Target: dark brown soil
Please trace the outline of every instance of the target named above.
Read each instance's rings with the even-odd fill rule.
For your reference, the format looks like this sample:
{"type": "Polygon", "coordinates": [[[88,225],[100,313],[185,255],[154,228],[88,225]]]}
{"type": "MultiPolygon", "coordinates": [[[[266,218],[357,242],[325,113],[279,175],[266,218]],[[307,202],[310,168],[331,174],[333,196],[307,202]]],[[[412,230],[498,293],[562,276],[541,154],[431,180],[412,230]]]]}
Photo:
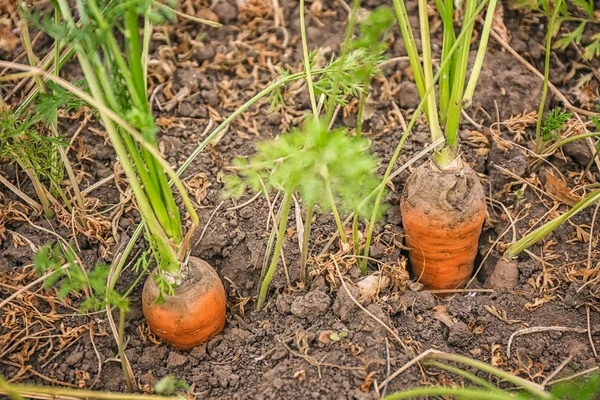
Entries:
{"type": "MultiPolygon", "coordinates": [[[[300,124],[311,108],[305,85],[295,82],[285,93],[285,107],[269,115],[267,102],[263,99],[233,122],[225,134],[194,161],[185,174],[206,234],[191,253],[210,262],[222,278],[229,298],[225,332],[190,352],[178,352],[157,341],[147,328],[141,310],[141,282],[131,294],[126,333],[128,356],[139,390],[149,392],[155,383],[168,374],[186,381],[199,398],[264,399],[378,399],[374,386],[427,348],[456,353],[487,362],[539,384],[571,356],[555,380],[599,365],[592,346],[600,347],[597,284],[583,284],[594,278],[600,257],[596,248],[599,228],[589,237],[595,207],[582,212],[518,258],[519,279],[514,289],[460,294],[439,298],[406,280],[399,200],[409,169],[397,176],[385,201],[389,208],[384,221],[376,226],[369,274],[381,269],[401,283],[361,302],[368,313],[356,305],[341,286],[329,255],[336,254],[342,272],[356,283],[361,273],[336,244],[325,246],[336,230],[332,215],[316,213],[311,240],[311,287],[307,292],[298,287],[299,247],[293,211],[283,249],[291,287],[280,264],[265,310],[254,312],[265,250],[270,231],[268,203],[261,197],[243,206],[253,196],[249,193],[236,203],[221,198],[222,178],[234,157],[252,154],[255,140],[270,138],[300,124]],[[527,327],[570,327],[582,332],[550,330],[515,337],[508,356],[507,347],[512,333],[527,327]],[[401,344],[373,316],[396,331],[401,344]]],[[[277,28],[270,0],[251,0],[242,12],[231,1],[220,2],[203,12],[215,14],[225,26],[216,30],[185,21],[169,27],[152,43],[151,86],[154,110],[161,127],[160,148],[171,165],[180,165],[211,130],[245,102],[279,76],[279,69],[302,70],[298,7],[292,0],[279,0],[282,11],[277,28]]],[[[584,147],[565,148],[533,170],[529,152],[535,126],[525,115],[538,107],[542,82],[492,39],[473,106],[467,113],[481,129],[464,121],[461,132],[463,156],[479,175],[487,197],[488,217],[480,240],[479,273],[469,288],[480,289],[508,244],[542,222],[567,210],[568,196],[547,182],[549,171],[565,177],[573,196],[581,195],[581,186],[598,180],[596,166],[584,178],[582,171],[590,156],[584,147]]],[[[82,299],[53,300],[53,291],[35,287],[0,309],[0,374],[9,381],[74,386],[113,391],[126,390],[106,313],[79,315],[74,309],[82,299]]],[[[75,235],[64,224],[44,219],[18,207],[16,195],[3,189],[0,195],[0,291],[2,299],[35,278],[31,266],[35,248],[57,239],[38,227],[43,227],[79,245],[81,258],[89,268],[99,262],[111,263],[140,222],[124,182],[112,180],[87,196],[98,201],[96,218],[104,223],[97,232],[75,235]],[[24,211],[36,228],[16,211],[24,211]]],[[[387,63],[374,85],[364,128],[384,171],[403,131],[396,106],[407,121],[419,101],[407,61],[387,63]]],[[[84,174],[83,189],[115,172],[115,157],[98,123],[89,122],[69,153],[84,174]]],[[[336,1],[327,2],[307,15],[308,44],[326,60],[339,49],[348,12],[336,1]]],[[[534,24],[529,16],[504,8],[504,20],[512,46],[539,70],[543,67],[544,24],[534,24]]],[[[598,75],[593,76],[582,87],[575,84],[588,70],[577,70],[571,79],[562,79],[581,58],[572,48],[555,54],[551,79],[576,107],[590,108],[580,95],[583,90],[598,101],[598,75]]],[[[461,378],[430,367],[410,367],[381,390],[387,393],[423,384],[461,384],[461,378]]],[[[403,164],[428,144],[429,137],[423,117],[405,144],[397,165],[403,164]]],[[[0,163],[0,172],[33,196],[29,181],[13,166],[0,163]]],[[[397,26],[388,37],[390,57],[405,56],[397,26]]],[[[336,123],[354,127],[356,123],[356,104],[340,112],[336,123]]],[[[124,293],[138,276],[128,266],[116,287],[124,293]]],[[[81,121],[62,119],[65,135],[73,135],[81,121]]],[[[369,9],[388,1],[366,0],[369,9]]],[[[19,48],[0,57],[13,60],[19,48]]],[[[415,2],[410,2],[409,13],[415,18],[415,2]]],[[[357,298],[360,291],[352,286],[349,291],[357,298]]],[[[598,69],[598,59],[585,65],[598,69]]],[[[433,31],[439,46],[442,32],[433,31]]],[[[78,74],[71,65],[64,74],[78,74]]],[[[561,104],[549,95],[552,107],[561,104]]]]}

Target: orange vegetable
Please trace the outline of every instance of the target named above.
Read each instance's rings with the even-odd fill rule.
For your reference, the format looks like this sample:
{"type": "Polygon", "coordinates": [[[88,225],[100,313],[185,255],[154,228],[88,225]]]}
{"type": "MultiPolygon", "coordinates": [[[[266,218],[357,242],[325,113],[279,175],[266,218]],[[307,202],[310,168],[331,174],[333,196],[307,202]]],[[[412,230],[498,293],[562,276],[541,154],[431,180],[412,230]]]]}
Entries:
{"type": "Polygon", "coordinates": [[[206,262],[198,258],[190,257],[188,264],[185,268],[189,268],[189,273],[183,283],[176,288],[173,296],[164,295],[166,302],[154,304],[159,295],[159,289],[152,277],[147,279],[143,289],[142,298],[143,313],[151,330],[159,337],[169,342],[176,348],[184,350],[191,349],[221,332],[224,328],[226,317],[226,296],[221,280],[213,268],[206,262]]]}
{"type": "Polygon", "coordinates": [[[406,183],[400,203],[406,243],[409,248],[409,259],[416,279],[430,289],[455,289],[466,283],[470,279],[478,249],[478,241],[486,215],[486,209],[483,189],[476,173],[465,163],[458,159],[456,167],[441,170],[432,162],[427,162],[417,168],[406,183]]]}

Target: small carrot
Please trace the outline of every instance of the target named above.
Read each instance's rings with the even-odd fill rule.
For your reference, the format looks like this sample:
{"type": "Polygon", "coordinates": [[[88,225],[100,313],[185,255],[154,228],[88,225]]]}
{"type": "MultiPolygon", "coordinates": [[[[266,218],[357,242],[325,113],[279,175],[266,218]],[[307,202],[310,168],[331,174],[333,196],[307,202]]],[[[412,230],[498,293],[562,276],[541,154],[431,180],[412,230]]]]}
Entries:
{"type": "Polygon", "coordinates": [[[175,296],[164,295],[165,302],[155,304],[159,294],[159,289],[152,277],[147,279],[143,289],[142,298],[143,313],[151,330],[159,337],[169,342],[176,348],[184,350],[189,350],[223,331],[226,319],[226,295],[219,276],[209,264],[199,258],[191,257],[188,262],[189,275],[183,283],[175,289],[175,296]]]}
{"type": "Polygon", "coordinates": [[[481,233],[486,214],[485,200],[482,186],[475,172],[459,158],[456,167],[441,169],[432,162],[427,162],[415,170],[406,183],[401,200],[401,209],[403,225],[409,250],[409,257],[415,278],[429,289],[454,289],[461,286],[471,277],[478,248],[478,240],[481,233]]]}

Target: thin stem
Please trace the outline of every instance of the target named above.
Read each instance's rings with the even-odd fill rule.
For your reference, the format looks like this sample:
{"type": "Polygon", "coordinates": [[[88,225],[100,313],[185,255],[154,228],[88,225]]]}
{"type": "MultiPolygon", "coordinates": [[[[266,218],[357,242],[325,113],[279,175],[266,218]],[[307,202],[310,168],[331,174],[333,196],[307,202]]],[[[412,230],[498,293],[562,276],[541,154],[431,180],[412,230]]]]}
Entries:
{"type": "Polygon", "coordinates": [[[480,74],[487,49],[488,42],[496,8],[497,0],[490,0],[488,6],[481,37],[478,51],[476,57],[463,99],[464,107],[470,107],[474,93],[480,74]]]}
{"type": "Polygon", "coordinates": [[[285,231],[287,226],[288,218],[292,197],[292,192],[286,192],[283,201],[283,207],[281,217],[279,224],[277,240],[271,262],[266,274],[262,282],[257,303],[257,311],[261,310],[266,298],[269,286],[277,266],[282,248],[285,235],[285,231]]]}
{"type": "Polygon", "coordinates": [[[129,393],[133,391],[133,377],[130,376],[128,367],[126,362],[125,345],[125,311],[121,306],[119,309],[119,323],[118,332],[119,336],[118,341],[118,348],[119,356],[123,372],[129,393]]]}
{"type": "Polygon", "coordinates": [[[356,126],[356,137],[360,139],[361,135],[363,120],[363,114],[367,96],[369,89],[369,84],[365,83],[363,86],[363,90],[361,91],[358,108],[356,126]]]}
{"type": "Polygon", "coordinates": [[[202,23],[212,27],[216,27],[217,28],[223,26],[220,23],[209,20],[196,17],[182,12],[172,8],[164,4],[163,4],[156,0],[152,0],[152,4],[156,5],[158,7],[170,12],[174,13],[174,14],[183,18],[188,19],[192,21],[202,23]]]}
{"type": "Polygon", "coordinates": [[[571,136],[567,138],[560,140],[556,142],[548,149],[548,153],[551,153],[567,144],[575,141],[587,138],[591,138],[600,137],[600,132],[595,132],[591,133],[583,134],[571,136]]]}
{"type": "MultiPolygon", "coordinates": [[[[442,62],[452,55],[448,53],[457,38],[454,31],[454,20],[453,16],[454,8],[454,2],[446,0],[445,4],[440,0],[436,0],[436,4],[441,15],[444,27],[443,35],[442,62]]],[[[439,101],[440,111],[439,115],[441,124],[444,124],[446,120],[446,116],[450,94],[450,89],[452,85],[452,77],[449,72],[452,67],[451,63],[444,68],[441,74],[439,82],[439,101]]]]}
{"type": "MultiPolygon", "coordinates": [[[[358,207],[356,204],[353,211],[353,221],[352,226],[353,238],[355,254],[358,255],[360,254],[359,231],[358,216],[358,207]]],[[[361,269],[361,273],[364,275],[366,274],[366,270],[361,269]]],[[[361,267],[363,266],[361,263],[361,267]]],[[[365,266],[366,268],[366,263],[365,266]]]]}
{"type": "Polygon", "coordinates": [[[172,400],[173,397],[160,396],[140,394],[115,393],[59,387],[41,386],[7,383],[0,375],[0,393],[5,394],[15,394],[32,398],[39,398],[39,396],[49,396],[43,398],[49,398],[72,397],[80,399],[115,400],[172,400]]]}
{"type": "MultiPolygon", "coordinates": [[[[475,18],[478,13],[476,10],[477,0],[466,0],[462,29],[461,34],[466,34],[460,39],[456,39],[460,46],[456,55],[455,64],[450,72],[452,75],[452,85],[448,107],[446,123],[445,127],[446,141],[454,157],[458,150],[458,132],[463,104],[463,99],[470,47],[475,18]]],[[[437,164],[441,167],[444,165],[437,164]]]]}
{"type": "Polygon", "coordinates": [[[41,183],[39,179],[31,169],[24,170],[32,182],[37,196],[40,201],[43,211],[45,216],[50,219],[54,218],[55,214],[50,205],[50,201],[47,194],[46,190],[41,183]]]}
{"type": "Polygon", "coordinates": [[[349,242],[344,232],[344,228],[337,209],[333,193],[330,182],[327,176],[324,177],[327,193],[329,201],[339,234],[341,239],[345,243],[349,242]]]}
{"type": "MultiPolygon", "coordinates": [[[[340,54],[339,59],[342,60],[346,57],[350,49],[350,41],[356,24],[358,11],[360,7],[360,0],[353,0],[350,15],[349,21],[346,27],[345,35],[340,54]]],[[[337,105],[335,100],[339,92],[339,88],[340,74],[335,74],[334,83],[332,93],[329,98],[326,109],[325,125],[330,127],[334,115],[334,111],[337,105]]]]}
{"type": "MultiPolygon", "coordinates": [[[[433,71],[431,47],[430,39],[428,11],[427,0],[419,0],[418,6],[421,34],[424,81],[425,88],[426,87],[434,86],[433,81],[433,71]]],[[[427,92],[426,101],[429,106],[426,109],[427,116],[431,133],[432,143],[443,137],[443,135],[440,127],[436,105],[436,99],[435,90],[427,92]]]]}
{"type": "Polygon", "coordinates": [[[318,112],[311,71],[310,59],[308,49],[306,29],[305,22],[305,0],[300,0],[299,10],[300,12],[300,26],[302,42],[303,56],[303,60],[306,77],[309,93],[310,100],[314,118],[317,119],[318,117],[318,112]]]}
{"type": "Polygon", "coordinates": [[[303,238],[301,255],[300,274],[300,279],[302,283],[307,284],[308,280],[307,272],[308,244],[310,239],[310,235],[312,224],[312,218],[314,210],[314,202],[309,202],[307,205],[303,238]]]}
{"type": "Polygon", "coordinates": [[[487,381],[459,368],[435,361],[427,361],[424,365],[429,365],[434,366],[439,368],[461,376],[482,387],[493,393],[503,394],[502,390],[487,381]]]}
{"type": "Polygon", "coordinates": [[[600,200],[600,189],[592,192],[569,210],[560,216],[550,221],[531,232],[513,244],[508,249],[508,253],[510,257],[516,257],[519,253],[535,244],[553,231],[563,223],[586,208],[594,204],[600,200]]]}
{"type": "Polygon", "coordinates": [[[438,359],[457,362],[476,368],[483,372],[489,373],[516,385],[524,389],[535,396],[544,399],[551,399],[552,395],[544,390],[541,386],[534,383],[513,375],[500,369],[496,368],[489,364],[456,354],[451,354],[440,352],[435,352],[427,358],[431,359],[438,359]]]}
{"type": "MultiPolygon", "coordinates": [[[[425,84],[423,68],[420,62],[420,58],[414,37],[412,28],[405,5],[404,0],[393,0],[393,3],[401,33],[407,53],[417,88],[422,100],[425,96],[427,87],[425,84]]],[[[428,110],[428,106],[429,105],[424,105],[425,110],[428,110]]],[[[425,114],[428,115],[428,111],[425,114]]]]}
{"type": "Polygon", "coordinates": [[[544,77],[540,103],[538,110],[538,113],[536,127],[536,143],[535,150],[538,154],[543,151],[544,143],[541,134],[541,129],[549,83],[549,73],[550,65],[551,45],[553,32],[556,19],[560,11],[560,6],[563,0],[557,0],[556,2],[554,11],[549,22],[546,37],[545,51],[544,72],[544,77]]]}
{"type": "Polygon", "coordinates": [[[441,387],[432,387],[430,388],[417,388],[395,393],[384,398],[384,400],[395,400],[419,398],[426,396],[455,396],[461,399],[472,400],[507,400],[507,394],[490,393],[484,390],[479,389],[463,388],[441,387]]]}

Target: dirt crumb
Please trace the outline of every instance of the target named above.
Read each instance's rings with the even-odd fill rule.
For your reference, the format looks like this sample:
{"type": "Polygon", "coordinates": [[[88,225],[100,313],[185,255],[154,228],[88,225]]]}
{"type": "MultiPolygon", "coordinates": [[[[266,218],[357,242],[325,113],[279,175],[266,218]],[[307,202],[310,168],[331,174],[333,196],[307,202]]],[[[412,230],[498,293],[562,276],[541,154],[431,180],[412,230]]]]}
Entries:
{"type": "Polygon", "coordinates": [[[448,344],[459,347],[465,347],[468,343],[470,339],[471,335],[468,326],[462,322],[458,322],[450,327],[450,332],[448,338],[448,344]]]}
{"type": "Polygon", "coordinates": [[[328,295],[321,291],[312,291],[303,296],[296,297],[296,298],[291,305],[290,309],[291,313],[299,317],[305,318],[313,316],[325,315],[331,304],[331,299],[328,295]]]}

